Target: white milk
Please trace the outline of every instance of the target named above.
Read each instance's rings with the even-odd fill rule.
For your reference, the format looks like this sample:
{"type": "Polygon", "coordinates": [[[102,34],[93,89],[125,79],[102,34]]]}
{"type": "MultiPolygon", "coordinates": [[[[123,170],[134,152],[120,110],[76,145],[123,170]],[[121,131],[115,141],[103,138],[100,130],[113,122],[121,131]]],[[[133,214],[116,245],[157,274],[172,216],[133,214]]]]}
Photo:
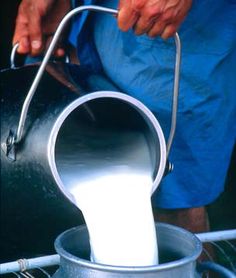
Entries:
{"type": "Polygon", "coordinates": [[[89,231],[91,250],[91,259],[96,262],[110,265],[131,266],[141,266],[158,264],[158,257],[155,228],[150,200],[150,193],[149,186],[153,181],[144,176],[131,176],[127,175],[109,176],[110,175],[94,180],[78,186],[71,192],[75,197],[79,207],[83,213],[89,231]]]}
{"type": "MultiPolygon", "coordinates": [[[[70,141],[73,146],[78,146],[73,153],[68,153],[65,147],[62,155],[57,157],[58,165],[62,180],[66,188],[69,184],[70,192],[74,197],[78,206],[83,213],[89,233],[91,250],[91,260],[98,263],[111,265],[124,266],[143,266],[156,265],[158,262],[158,252],[155,227],[152,211],[150,196],[151,195],[152,181],[150,170],[150,158],[144,136],[139,133],[131,132],[124,134],[116,134],[114,130],[111,133],[99,134],[99,130],[91,130],[91,135],[96,137],[95,143],[91,144],[92,148],[89,153],[87,147],[82,148],[84,141],[84,137],[88,138],[85,142],[89,142],[89,135],[85,130],[82,135],[77,135],[70,141]],[[127,156],[137,162],[137,170],[126,165],[127,156]],[[126,149],[122,149],[122,142],[129,141],[131,153],[126,149]],[[100,167],[107,164],[99,175],[94,175],[94,171],[99,171],[100,167]],[[104,146],[104,141],[113,143],[103,150],[104,146]],[[89,154],[89,162],[84,162],[83,157],[87,157],[89,154]],[[105,158],[98,158],[102,150],[105,158]],[[80,176],[88,176],[88,179],[79,179],[80,176]],[[114,138],[118,140],[115,144],[111,139],[114,138]],[[113,153],[106,154],[108,148],[113,153]],[[83,148],[85,155],[83,155],[83,148]]],[[[64,149],[63,141],[62,145],[64,149]]]]}

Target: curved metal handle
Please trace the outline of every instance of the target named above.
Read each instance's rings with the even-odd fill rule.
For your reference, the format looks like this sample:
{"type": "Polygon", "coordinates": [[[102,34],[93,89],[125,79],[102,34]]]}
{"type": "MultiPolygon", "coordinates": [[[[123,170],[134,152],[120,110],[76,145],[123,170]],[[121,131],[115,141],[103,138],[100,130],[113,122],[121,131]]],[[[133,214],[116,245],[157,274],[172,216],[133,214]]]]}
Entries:
{"type": "Polygon", "coordinates": [[[176,52],[175,66],[174,73],[174,83],[173,94],[172,107],[171,126],[169,135],[167,143],[167,158],[168,158],[170,150],[173,140],[176,128],[177,111],[178,107],[179,84],[180,71],[181,55],[181,44],[180,39],[178,33],[175,33],[174,40],[175,38],[176,52]]]}
{"type": "Polygon", "coordinates": [[[118,11],[116,10],[102,7],[91,5],[87,6],[82,6],[74,9],[67,14],[66,15],[62,20],[59,25],[55,33],[47,51],[43,59],[38,71],[29,91],[23,104],[23,105],[18,126],[17,131],[14,137],[13,143],[19,143],[22,138],[26,118],[29,107],[30,104],[35,92],[42,77],[44,71],[52,53],[59,38],[67,22],[75,15],[79,13],[87,10],[104,12],[117,15],[118,11]]]}
{"type": "MultiPolygon", "coordinates": [[[[67,22],[75,15],[87,10],[92,11],[96,11],[103,12],[115,15],[119,14],[117,10],[98,6],[92,5],[83,6],[76,8],[71,11],[63,18],[58,27],[55,33],[47,51],[44,57],[34,80],[23,104],[23,105],[16,134],[14,134],[14,138],[10,141],[14,144],[19,142],[22,138],[24,128],[29,106],[36,90],[41,79],[46,66],[48,62],[58,40],[67,22]]],[[[181,46],[179,37],[177,32],[174,37],[175,38],[176,50],[175,76],[174,81],[173,101],[172,103],[172,116],[170,133],[167,144],[167,156],[168,156],[173,139],[175,131],[176,126],[177,104],[178,100],[179,80],[179,75],[181,52],[181,46]]],[[[17,47],[17,45],[15,45],[12,52],[11,59],[14,68],[14,58],[17,47]]]]}
{"type": "Polygon", "coordinates": [[[14,69],[15,67],[15,61],[16,51],[19,46],[19,43],[16,43],[13,47],[11,52],[10,61],[10,65],[11,69],[14,69]]]}
{"type": "MultiPolygon", "coordinates": [[[[10,67],[11,69],[15,69],[16,67],[15,62],[15,58],[17,51],[18,46],[19,48],[19,43],[17,42],[13,47],[11,52],[10,59],[10,67]]],[[[68,54],[66,52],[65,57],[65,63],[70,63],[70,58],[68,54]]]]}

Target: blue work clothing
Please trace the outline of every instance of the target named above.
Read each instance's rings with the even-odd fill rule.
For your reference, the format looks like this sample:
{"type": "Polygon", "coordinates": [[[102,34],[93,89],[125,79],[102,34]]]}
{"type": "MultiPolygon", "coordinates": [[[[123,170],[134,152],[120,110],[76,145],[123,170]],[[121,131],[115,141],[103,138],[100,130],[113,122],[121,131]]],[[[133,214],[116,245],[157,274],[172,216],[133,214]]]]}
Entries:
{"type": "MultiPolygon", "coordinates": [[[[195,1],[191,10],[179,31],[182,44],[182,58],[180,82],[179,102],[176,133],[170,155],[170,161],[174,163],[174,171],[164,178],[153,196],[153,206],[167,209],[197,207],[209,204],[217,198],[224,189],[224,183],[233,147],[236,140],[236,1],[214,0],[195,1]]],[[[153,112],[160,124],[167,139],[170,126],[171,110],[175,55],[175,46],[173,38],[165,41],[159,37],[152,39],[145,35],[135,36],[132,30],[125,32],[118,31],[116,18],[110,15],[94,13],[85,13],[74,20],[70,37],[71,42],[78,48],[78,55],[82,64],[85,64],[95,71],[102,71],[124,92],[140,100],[153,112]]],[[[117,0],[102,0],[100,1],[82,1],[86,4],[96,4],[113,8],[117,7],[117,0]]]]}

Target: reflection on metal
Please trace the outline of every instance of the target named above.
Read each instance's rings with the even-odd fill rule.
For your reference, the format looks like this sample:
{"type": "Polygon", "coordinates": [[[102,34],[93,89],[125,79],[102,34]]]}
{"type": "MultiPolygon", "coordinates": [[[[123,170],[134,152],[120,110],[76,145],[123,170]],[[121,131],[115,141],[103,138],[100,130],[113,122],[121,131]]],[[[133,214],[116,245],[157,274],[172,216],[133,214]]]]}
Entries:
{"type": "Polygon", "coordinates": [[[15,59],[17,48],[19,47],[19,43],[17,43],[13,46],[10,58],[10,61],[11,69],[14,69],[16,67],[15,64],[15,59]]]}
{"type": "MultiPolygon", "coordinates": [[[[211,232],[196,234],[196,236],[203,242],[209,242],[217,247],[223,257],[226,261],[228,265],[228,269],[218,264],[209,256],[210,262],[203,263],[199,268],[199,272],[205,272],[210,269],[216,272],[221,273],[222,277],[228,277],[235,278],[236,270],[234,265],[236,256],[236,247],[228,240],[236,240],[235,230],[224,230],[222,231],[211,232]],[[230,256],[224,247],[220,246],[224,243],[230,247],[232,255],[230,256]]],[[[16,261],[12,262],[4,263],[0,265],[0,275],[8,274],[10,273],[15,276],[20,278],[25,277],[42,277],[42,273],[46,277],[51,277],[52,273],[51,274],[43,268],[54,267],[60,265],[60,259],[59,255],[55,254],[55,255],[46,256],[29,259],[23,259],[16,261]],[[24,268],[26,272],[21,272],[24,268]],[[32,270],[39,270],[37,271],[32,272],[32,270]],[[18,262],[21,261],[21,264],[18,262]]],[[[205,249],[204,252],[208,252],[205,249]]]]}
{"type": "Polygon", "coordinates": [[[34,258],[28,259],[20,259],[16,261],[5,263],[0,265],[0,274],[5,274],[15,272],[25,272],[26,270],[37,269],[38,269],[44,272],[40,269],[45,267],[59,265],[60,263],[60,259],[59,255],[55,254],[56,255],[52,255],[34,258]]]}
{"type": "Polygon", "coordinates": [[[201,241],[202,242],[211,242],[227,240],[231,240],[236,239],[236,229],[232,229],[230,230],[225,230],[212,232],[200,233],[196,234],[197,236],[201,241]]]}

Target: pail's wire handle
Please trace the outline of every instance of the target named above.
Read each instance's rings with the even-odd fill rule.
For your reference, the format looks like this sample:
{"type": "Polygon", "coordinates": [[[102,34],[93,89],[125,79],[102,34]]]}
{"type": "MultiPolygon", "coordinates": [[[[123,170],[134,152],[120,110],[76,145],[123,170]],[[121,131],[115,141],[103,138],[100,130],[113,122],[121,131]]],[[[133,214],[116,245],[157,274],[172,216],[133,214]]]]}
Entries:
{"type": "MultiPolygon", "coordinates": [[[[115,15],[119,14],[117,10],[99,6],[91,5],[87,5],[85,6],[81,6],[72,10],[67,14],[65,16],[60,23],[55,33],[47,51],[44,57],[37,73],[29,91],[23,104],[16,134],[9,133],[14,137],[6,140],[11,143],[7,145],[9,146],[20,142],[22,138],[24,128],[29,106],[36,90],[44,72],[47,64],[51,56],[57,42],[66,24],[73,16],[78,14],[84,11],[94,11],[103,12],[115,15]]],[[[167,158],[172,144],[176,126],[177,107],[178,101],[179,81],[179,77],[181,54],[181,45],[179,37],[176,32],[174,36],[176,47],[176,55],[175,68],[174,85],[173,94],[172,111],[172,115],[170,132],[167,144],[167,158]]],[[[11,58],[11,65],[13,69],[15,67],[14,62],[14,58],[18,45],[17,43],[12,49],[11,58]]]]}
{"type": "MultiPolygon", "coordinates": [[[[19,48],[19,43],[18,43],[14,44],[14,45],[11,52],[10,59],[10,67],[11,69],[15,69],[16,67],[15,63],[15,59],[17,51],[18,46],[19,48]]],[[[70,59],[69,55],[66,54],[65,57],[65,63],[70,63],[70,59]]]]}
{"type": "Polygon", "coordinates": [[[15,63],[15,59],[17,48],[19,47],[19,43],[16,43],[13,47],[11,53],[10,59],[10,63],[11,69],[12,69],[16,68],[15,63]]]}

